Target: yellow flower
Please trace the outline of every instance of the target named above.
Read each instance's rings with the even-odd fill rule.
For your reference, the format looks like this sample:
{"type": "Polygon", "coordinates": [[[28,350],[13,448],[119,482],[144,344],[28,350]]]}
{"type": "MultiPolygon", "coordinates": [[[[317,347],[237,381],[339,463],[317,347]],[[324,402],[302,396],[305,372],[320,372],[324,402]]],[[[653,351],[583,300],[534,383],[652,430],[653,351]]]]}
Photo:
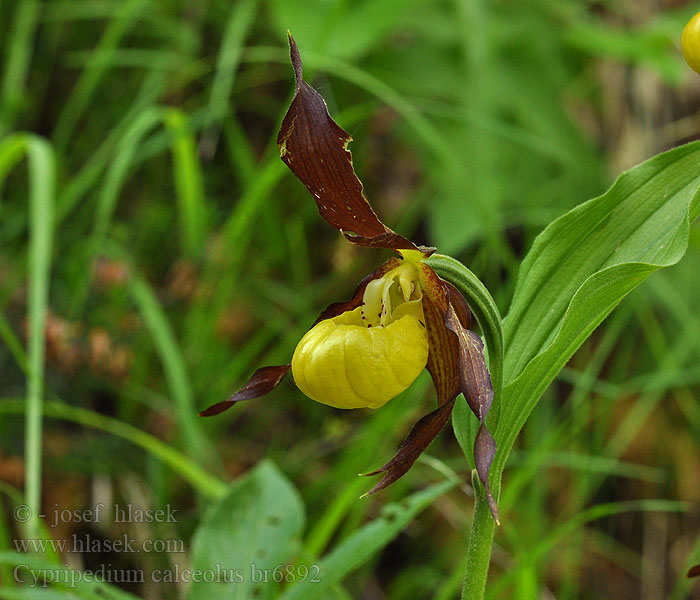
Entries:
{"type": "Polygon", "coordinates": [[[297,346],[292,359],[292,372],[296,386],[311,399],[338,408],[379,408],[409,387],[426,366],[428,355],[428,341],[422,307],[422,293],[419,286],[417,267],[409,260],[403,260],[401,264],[367,285],[361,306],[317,323],[302,339],[297,346]]]}
{"type": "Polygon", "coordinates": [[[424,262],[436,249],[416,245],[383,224],[372,210],[353,167],[348,145],[352,138],[330,118],[324,99],[303,79],[301,57],[290,34],[290,53],[296,81],[296,93],[281,126],[277,141],[281,158],[314,197],[321,216],[355,245],[392,249],[400,255],[387,261],[361,282],[350,300],[329,305],[297,345],[290,364],[259,368],[242,388],[225,401],[214,404],[199,414],[206,417],[218,414],[239,402],[261,396],[276,388],[291,369],[297,387],[311,399],[336,408],[379,408],[408,388],[425,368],[432,375],[439,406],[416,423],[392,460],[367,475],[384,474],[368,494],[375,493],[402,477],[448,422],[456,399],[461,392],[480,423],[475,442],[475,466],[480,479],[484,484],[494,518],[498,521],[496,505],[488,486],[488,472],[496,450],[495,442],[484,422],[494,396],[483,352],[483,342],[471,329],[471,313],[467,303],[454,286],[443,280],[424,262]]]}
{"type": "Polygon", "coordinates": [[[684,28],[681,39],[681,46],[684,57],[689,66],[695,71],[700,73],[700,11],[691,18],[684,28]]]}

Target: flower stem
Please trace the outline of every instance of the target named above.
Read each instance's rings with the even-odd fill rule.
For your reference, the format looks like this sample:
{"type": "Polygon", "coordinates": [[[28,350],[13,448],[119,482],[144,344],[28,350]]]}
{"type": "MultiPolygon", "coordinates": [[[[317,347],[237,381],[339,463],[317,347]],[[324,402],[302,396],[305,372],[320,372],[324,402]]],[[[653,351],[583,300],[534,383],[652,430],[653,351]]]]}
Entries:
{"type": "Polygon", "coordinates": [[[475,510],[468,545],[466,570],[462,592],[461,600],[483,600],[490,561],[491,550],[495,527],[495,522],[491,514],[485,491],[477,475],[476,470],[472,470],[472,481],[475,497],[475,510]]]}

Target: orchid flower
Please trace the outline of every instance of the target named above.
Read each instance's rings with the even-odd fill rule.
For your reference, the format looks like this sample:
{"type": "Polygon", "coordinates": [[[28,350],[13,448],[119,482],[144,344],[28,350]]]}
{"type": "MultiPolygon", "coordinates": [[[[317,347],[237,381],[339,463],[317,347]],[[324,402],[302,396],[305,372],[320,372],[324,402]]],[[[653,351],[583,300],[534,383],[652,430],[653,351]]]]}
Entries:
{"type": "Polygon", "coordinates": [[[474,457],[477,473],[485,488],[492,514],[498,524],[498,509],[489,487],[488,474],[497,446],[484,421],[494,397],[481,339],[472,329],[472,315],[466,300],[452,284],[441,279],[425,261],[436,249],[418,246],[381,223],[364,195],[362,183],[355,174],[348,145],[352,137],[331,119],[324,98],[303,79],[301,58],[296,43],[289,34],[290,53],[296,81],[296,91],[277,138],[281,158],[313,196],[321,216],[352,244],[390,249],[398,253],[361,281],[351,299],[330,305],[298,343],[290,364],[261,367],[237,393],[199,413],[203,416],[217,415],[239,402],[264,395],[277,387],[291,369],[296,386],[312,400],[338,408],[379,408],[408,388],[426,367],[432,377],[439,406],[416,423],[392,459],[378,469],[365,475],[384,475],[366,495],[380,491],[404,475],[447,423],[460,392],[481,423],[475,439],[474,457]]]}

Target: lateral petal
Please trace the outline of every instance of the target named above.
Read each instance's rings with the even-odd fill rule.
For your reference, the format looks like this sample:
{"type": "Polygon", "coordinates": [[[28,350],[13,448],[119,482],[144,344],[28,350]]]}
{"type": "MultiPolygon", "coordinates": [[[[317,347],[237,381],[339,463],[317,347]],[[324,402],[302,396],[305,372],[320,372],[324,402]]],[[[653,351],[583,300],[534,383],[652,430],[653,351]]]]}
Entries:
{"type": "Polygon", "coordinates": [[[429,295],[424,294],[423,301],[423,310],[426,321],[426,330],[428,335],[429,349],[428,361],[426,367],[431,375],[436,392],[439,406],[454,399],[461,392],[459,361],[459,351],[457,337],[444,326],[445,315],[429,295]]]}
{"type": "Polygon", "coordinates": [[[261,367],[255,372],[244,386],[227,400],[215,404],[200,412],[199,416],[207,417],[216,415],[228,409],[238,402],[255,398],[266,394],[278,386],[284,378],[291,368],[291,364],[285,365],[261,367]]]}
{"type": "Polygon", "coordinates": [[[368,476],[384,473],[383,478],[368,492],[364,496],[375,494],[393,483],[406,473],[444,427],[451,415],[454,404],[454,398],[428,414],[424,416],[414,425],[409,434],[405,439],[392,459],[380,468],[363,475],[368,476]]]}
{"type": "Polygon", "coordinates": [[[427,368],[431,375],[437,395],[439,406],[455,398],[461,392],[459,360],[459,348],[456,336],[446,328],[445,321],[448,306],[449,290],[449,284],[438,277],[436,273],[424,263],[420,263],[420,284],[423,291],[423,309],[429,341],[429,355],[427,368]]]}

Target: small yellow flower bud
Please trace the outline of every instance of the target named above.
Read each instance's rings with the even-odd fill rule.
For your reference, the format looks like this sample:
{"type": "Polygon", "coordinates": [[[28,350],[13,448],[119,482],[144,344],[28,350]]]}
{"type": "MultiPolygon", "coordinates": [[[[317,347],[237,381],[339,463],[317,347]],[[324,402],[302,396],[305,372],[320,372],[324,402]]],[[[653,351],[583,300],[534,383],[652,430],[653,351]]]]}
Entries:
{"type": "Polygon", "coordinates": [[[681,41],[681,46],[684,57],[689,66],[695,71],[700,73],[700,12],[698,12],[688,22],[683,31],[681,41]]]}

